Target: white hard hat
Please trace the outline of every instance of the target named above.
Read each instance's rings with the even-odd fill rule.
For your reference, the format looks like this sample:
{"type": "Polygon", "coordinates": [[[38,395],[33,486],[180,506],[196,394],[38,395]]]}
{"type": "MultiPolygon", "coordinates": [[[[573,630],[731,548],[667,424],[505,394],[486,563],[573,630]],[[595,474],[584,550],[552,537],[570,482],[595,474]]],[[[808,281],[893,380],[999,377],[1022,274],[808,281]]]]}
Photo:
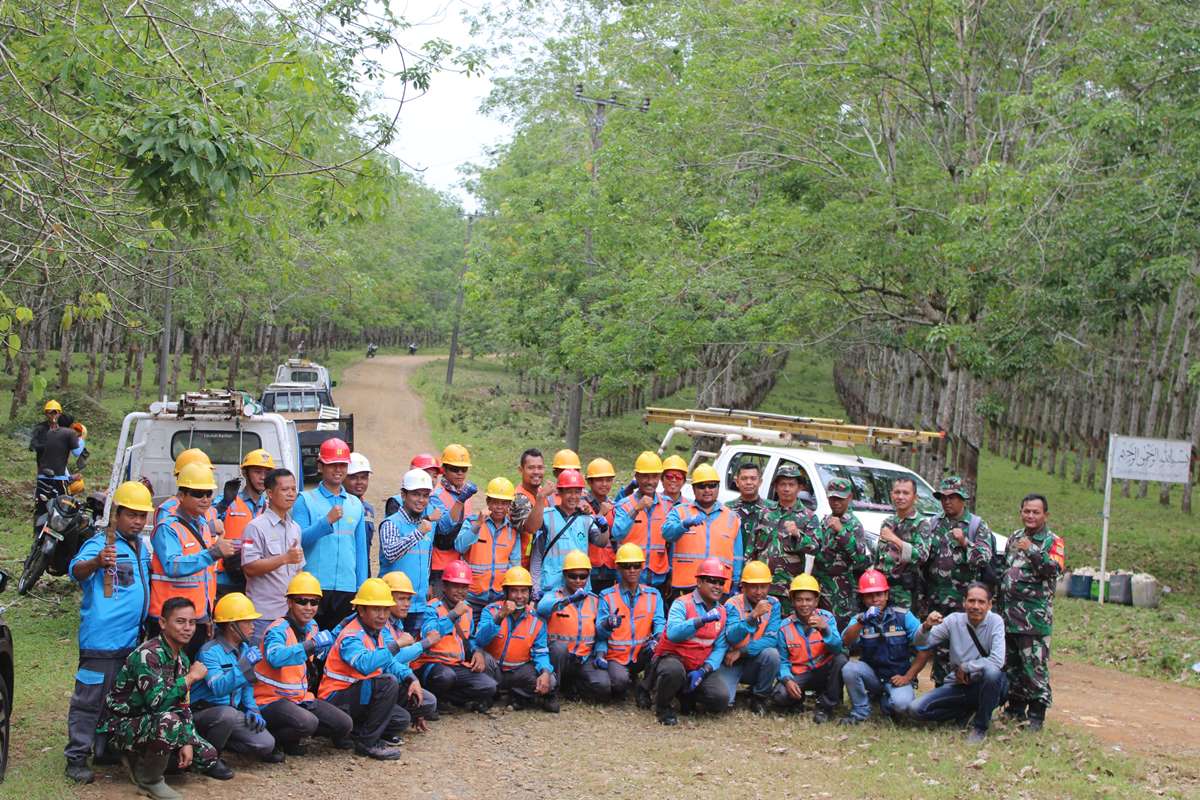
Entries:
{"type": "Polygon", "coordinates": [[[433,487],[432,479],[428,473],[424,469],[414,468],[406,472],[403,477],[402,484],[403,491],[410,491],[423,489],[432,491],[433,487]]]}
{"type": "Polygon", "coordinates": [[[347,471],[347,475],[352,475],[365,472],[369,474],[372,470],[369,460],[363,455],[357,452],[351,452],[350,459],[347,471]]]}

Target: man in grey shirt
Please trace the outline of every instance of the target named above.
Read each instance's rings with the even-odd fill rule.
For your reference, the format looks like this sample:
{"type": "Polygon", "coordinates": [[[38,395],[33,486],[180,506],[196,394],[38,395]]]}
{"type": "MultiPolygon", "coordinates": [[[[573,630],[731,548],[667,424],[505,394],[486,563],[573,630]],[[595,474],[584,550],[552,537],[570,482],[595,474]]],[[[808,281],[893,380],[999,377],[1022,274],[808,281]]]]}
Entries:
{"type": "Polygon", "coordinates": [[[968,586],[964,602],[965,612],[953,612],[943,620],[940,612],[932,611],[915,636],[914,643],[919,651],[910,669],[903,675],[891,679],[894,684],[903,685],[913,681],[931,658],[935,649],[944,642],[949,644],[949,670],[943,685],[920,697],[909,708],[910,716],[919,721],[964,720],[973,714],[972,729],[968,737],[969,743],[980,743],[985,739],[993,711],[1004,702],[1009,687],[1004,673],[1005,657],[1004,623],[1000,616],[992,612],[991,590],[984,584],[976,582],[968,586]]]}
{"type": "Polygon", "coordinates": [[[254,622],[253,640],[258,643],[269,625],[288,611],[286,589],[292,577],[304,568],[305,559],[301,543],[301,530],[290,514],[298,493],[296,477],[288,469],[274,469],[266,475],[267,509],[246,526],[243,539],[242,566],[246,579],[246,592],[262,617],[254,622]]]}

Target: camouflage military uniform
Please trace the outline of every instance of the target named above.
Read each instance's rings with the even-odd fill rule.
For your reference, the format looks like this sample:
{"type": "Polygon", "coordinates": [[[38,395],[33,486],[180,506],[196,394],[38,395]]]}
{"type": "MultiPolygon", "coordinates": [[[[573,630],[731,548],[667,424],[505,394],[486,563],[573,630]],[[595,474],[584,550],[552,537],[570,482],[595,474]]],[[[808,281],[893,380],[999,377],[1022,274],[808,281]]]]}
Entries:
{"type": "Polygon", "coordinates": [[[1064,566],[1063,540],[1044,527],[1030,535],[1024,530],[1015,531],[1008,540],[1005,552],[1006,569],[1001,578],[1000,613],[1005,622],[1007,671],[1010,702],[1020,705],[1030,704],[1031,716],[1043,715],[1052,699],[1049,677],[1049,638],[1052,632],[1054,591],[1057,579],[1064,566]],[[1026,550],[1019,549],[1019,542],[1028,539],[1032,545],[1026,550]],[[1034,703],[1041,707],[1035,712],[1034,703]]]}
{"type": "Polygon", "coordinates": [[[189,702],[190,692],[185,680],[190,663],[184,652],[174,655],[161,639],[156,637],[146,641],[129,655],[117,675],[112,689],[106,700],[107,717],[99,727],[99,732],[108,732],[110,748],[122,751],[146,750],[160,752],[174,751],[186,745],[193,745],[193,764],[198,771],[203,771],[214,764],[218,757],[216,749],[198,734],[194,726],[189,702]]]}
{"type": "Polygon", "coordinates": [[[839,532],[829,525],[831,516],[822,521],[817,533],[820,548],[813,574],[820,583],[822,592],[821,605],[831,611],[838,620],[839,627],[843,628],[848,624],[849,618],[859,610],[859,600],[856,590],[856,577],[871,566],[872,557],[867,545],[863,526],[853,512],[847,511],[841,518],[842,526],[839,532]]]}
{"type": "Polygon", "coordinates": [[[745,561],[758,560],[765,562],[772,571],[772,581],[769,591],[770,595],[788,601],[788,589],[792,578],[804,571],[806,554],[818,557],[819,543],[817,536],[818,522],[814,514],[798,501],[791,508],[785,509],[777,505],[765,511],[756,524],[745,551],[745,561]],[[786,532],[783,527],[788,521],[796,523],[797,532],[793,535],[786,532]]]}
{"type": "Polygon", "coordinates": [[[935,609],[944,615],[962,610],[967,585],[980,578],[982,571],[991,560],[993,536],[986,522],[980,520],[973,540],[969,532],[972,515],[967,511],[961,519],[953,520],[941,514],[926,521],[928,554],[925,563],[925,604],[922,616],[935,609]],[[956,528],[964,533],[964,542],[960,545],[952,532],[956,528]]]}
{"type": "Polygon", "coordinates": [[[906,545],[899,546],[879,540],[873,566],[887,577],[890,588],[889,603],[903,609],[916,611],[917,605],[916,600],[921,591],[921,569],[928,555],[928,526],[923,518],[914,511],[912,517],[902,518],[894,514],[883,521],[882,528],[890,528],[906,545]]]}
{"type": "Polygon", "coordinates": [[[726,507],[730,508],[738,515],[740,522],[740,532],[744,543],[748,549],[752,541],[754,531],[757,524],[768,512],[777,508],[778,504],[774,501],[757,497],[752,501],[748,502],[739,497],[726,503],[726,507]]]}

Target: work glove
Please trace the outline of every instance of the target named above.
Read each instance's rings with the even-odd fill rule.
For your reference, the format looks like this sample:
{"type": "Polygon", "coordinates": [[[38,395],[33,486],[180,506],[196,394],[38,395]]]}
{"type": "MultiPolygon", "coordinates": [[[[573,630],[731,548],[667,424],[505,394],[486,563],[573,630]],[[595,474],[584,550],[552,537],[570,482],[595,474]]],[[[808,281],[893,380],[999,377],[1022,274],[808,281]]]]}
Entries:
{"type": "Polygon", "coordinates": [[[687,676],[688,680],[688,686],[686,691],[690,693],[695,691],[710,670],[709,666],[706,664],[699,669],[688,672],[687,676]]]}
{"type": "Polygon", "coordinates": [[[657,643],[657,638],[652,637],[643,644],[644,648],[650,656],[653,656],[657,643]]]}
{"type": "Polygon", "coordinates": [[[256,710],[246,711],[244,716],[247,727],[256,732],[260,732],[266,729],[266,722],[263,716],[256,710]]]}
{"type": "Polygon", "coordinates": [[[713,610],[707,612],[699,618],[702,625],[720,621],[721,616],[718,610],[714,608],[713,610]]]}
{"type": "Polygon", "coordinates": [[[621,615],[613,614],[606,617],[602,624],[603,628],[608,631],[612,631],[619,627],[621,623],[621,615]]]}
{"type": "Polygon", "coordinates": [[[682,525],[686,528],[690,528],[704,523],[705,519],[702,515],[694,515],[683,520],[682,521],[682,525]]]}
{"type": "Polygon", "coordinates": [[[473,496],[478,493],[478,487],[474,482],[467,481],[455,496],[461,502],[465,503],[473,496]]]}
{"type": "Polygon", "coordinates": [[[331,631],[321,630],[315,634],[313,640],[317,650],[322,650],[328,648],[334,643],[334,637],[331,631]]]}
{"type": "Polygon", "coordinates": [[[246,646],[243,650],[240,656],[239,662],[243,670],[251,668],[261,660],[263,656],[260,649],[252,646],[246,646]]]}
{"type": "Polygon", "coordinates": [[[588,595],[586,588],[580,588],[567,598],[568,603],[575,603],[584,600],[588,595]]]}
{"type": "Polygon", "coordinates": [[[602,670],[608,670],[608,663],[606,659],[602,656],[596,656],[593,658],[593,662],[596,668],[602,670]]]}
{"type": "Polygon", "coordinates": [[[593,521],[595,525],[602,533],[607,531],[609,526],[606,518],[601,515],[593,515],[593,521]]]}
{"type": "Polygon", "coordinates": [[[872,606],[862,614],[861,619],[866,622],[876,619],[880,616],[880,609],[876,606],[872,606]]]}

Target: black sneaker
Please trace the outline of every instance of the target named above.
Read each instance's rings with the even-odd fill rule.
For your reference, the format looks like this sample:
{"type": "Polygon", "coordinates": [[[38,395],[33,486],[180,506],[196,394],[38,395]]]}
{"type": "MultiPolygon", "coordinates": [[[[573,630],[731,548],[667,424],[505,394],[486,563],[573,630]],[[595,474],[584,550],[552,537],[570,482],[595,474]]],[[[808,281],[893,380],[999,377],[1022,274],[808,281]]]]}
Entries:
{"type": "Polygon", "coordinates": [[[355,753],[375,760],[388,761],[397,760],[401,758],[401,751],[397,748],[387,745],[380,741],[370,746],[366,746],[355,743],[354,747],[355,753]]]}
{"type": "Polygon", "coordinates": [[[282,748],[283,753],[289,756],[301,757],[307,755],[307,746],[298,741],[290,743],[284,744],[282,748]]]}
{"type": "Polygon", "coordinates": [[[398,734],[390,734],[386,733],[381,737],[381,741],[390,746],[397,747],[403,744],[403,738],[398,734]]]}
{"type": "Polygon", "coordinates": [[[635,701],[638,708],[643,709],[650,709],[652,704],[652,699],[649,691],[640,685],[635,689],[635,701]]]}
{"type": "Polygon", "coordinates": [[[217,780],[231,780],[234,776],[234,771],[220,759],[217,759],[211,766],[204,771],[204,775],[217,780]]]}
{"type": "Polygon", "coordinates": [[[757,697],[751,697],[749,709],[751,713],[757,716],[766,716],[769,712],[769,705],[767,700],[757,697]]]}
{"type": "Polygon", "coordinates": [[[277,746],[271,753],[261,756],[260,760],[264,763],[276,764],[285,762],[286,756],[283,750],[277,746]]]}
{"type": "Polygon", "coordinates": [[[557,695],[549,695],[541,699],[541,709],[547,712],[556,714],[560,712],[560,703],[557,695]]]}
{"type": "Polygon", "coordinates": [[[987,734],[986,730],[973,727],[968,734],[967,739],[967,744],[981,744],[986,740],[987,734]]]}
{"type": "Polygon", "coordinates": [[[66,761],[65,775],[73,781],[80,784],[91,784],[95,778],[93,771],[88,766],[87,759],[75,759],[66,761]]]}
{"type": "Polygon", "coordinates": [[[819,709],[814,712],[813,721],[816,724],[822,724],[829,721],[830,717],[829,713],[823,709],[819,709]]]}
{"type": "Polygon", "coordinates": [[[863,718],[859,718],[851,715],[838,719],[838,725],[845,726],[852,726],[861,724],[867,721],[863,718]]]}
{"type": "Polygon", "coordinates": [[[349,738],[333,740],[332,744],[335,749],[342,750],[348,750],[356,748],[353,740],[349,738]]]}
{"type": "Polygon", "coordinates": [[[674,726],[678,725],[678,719],[675,713],[672,709],[667,709],[656,713],[657,722],[665,726],[674,726]]]}
{"type": "Polygon", "coordinates": [[[1009,702],[1004,711],[1004,717],[1009,720],[1019,722],[1028,719],[1026,705],[1025,703],[1009,702]]]}

